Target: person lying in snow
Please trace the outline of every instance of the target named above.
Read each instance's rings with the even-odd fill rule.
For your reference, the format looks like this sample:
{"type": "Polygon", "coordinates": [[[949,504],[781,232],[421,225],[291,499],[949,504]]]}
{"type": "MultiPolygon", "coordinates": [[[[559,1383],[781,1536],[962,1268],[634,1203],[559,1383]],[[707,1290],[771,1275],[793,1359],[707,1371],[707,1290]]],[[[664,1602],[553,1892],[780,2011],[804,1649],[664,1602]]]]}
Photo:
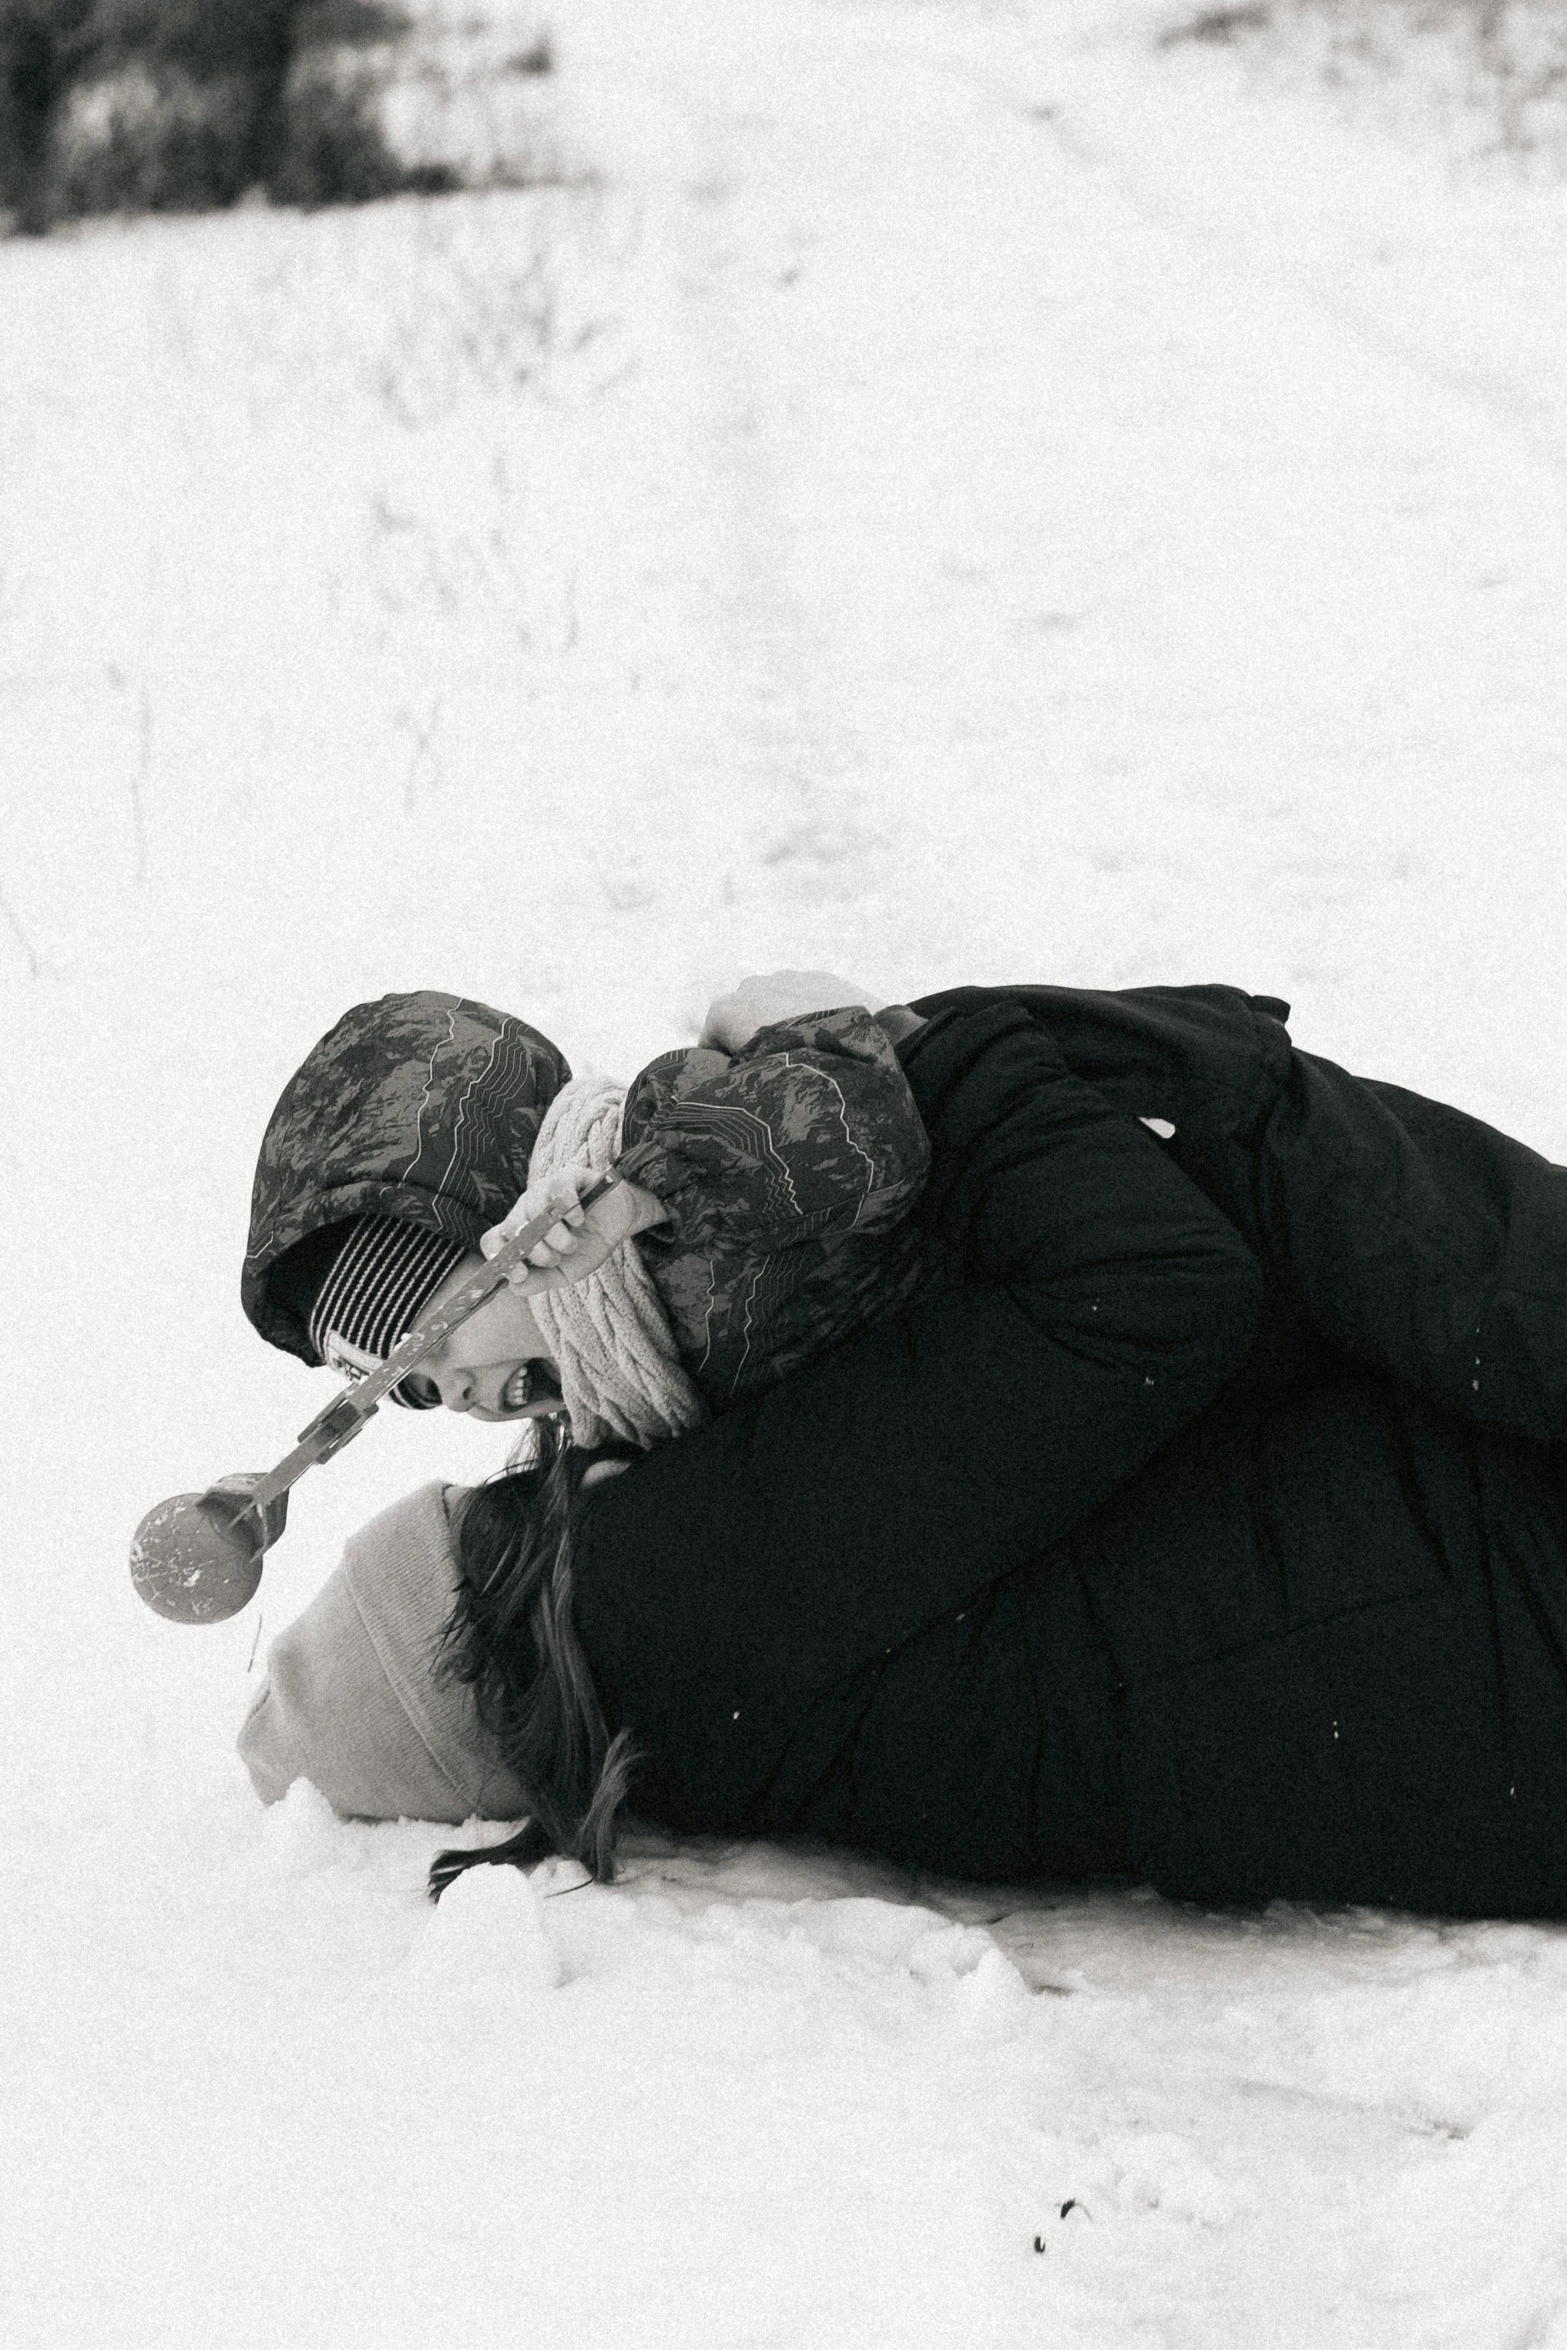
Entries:
{"type": "Polygon", "coordinates": [[[561,1848],[607,1877],[623,1805],[683,1833],[814,1834],[958,1877],[1145,1880],[1172,1897],[1374,1903],[1467,1914],[1567,1915],[1567,1173],[1469,1118],[1295,1053],[1273,1005],[1229,990],[999,990],[922,1000],[897,1052],[932,1145],[928,1179],[909,1218],[950,1271],[815,1361],[630,1464],[541,1438],[540,1459],[469,1495],[431,1485],[376,1520],[274,1651],[240,1746],[264,1798],[306,1774],[347,1814],[526,1819],[498,1853],[524,1861],[561,1848]]]}

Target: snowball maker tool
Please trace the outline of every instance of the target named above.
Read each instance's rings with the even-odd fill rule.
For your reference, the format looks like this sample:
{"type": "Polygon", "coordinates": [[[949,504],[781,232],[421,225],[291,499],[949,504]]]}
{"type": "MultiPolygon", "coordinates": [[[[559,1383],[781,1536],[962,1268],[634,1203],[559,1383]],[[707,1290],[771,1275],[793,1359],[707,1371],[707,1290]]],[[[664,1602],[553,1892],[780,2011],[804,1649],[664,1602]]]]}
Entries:
{"type": "MultiPolygon", "coordinates": [[[[282,1499],[309,1467],[332,1458],[357,1436],[388,1391],[504,1284],[510,1272],[562,1217],[554,1206],[521,1228],[435,1312],[411,1329],[378,1369],[348,1386],[303,1429],[294,1448],[248,1492],[220,1487],[174,1496],[153,1507],[140,1522],[131,1545],[130,1570],[138,1595],[157,1613],[175,1622],[206,1623],[224,1620],[246,1607],[260,1582],[262,1555],[282,1531],[282,1499]]],[[[612,1168],[578,1196],[585,1208],[622,1179],[612,1168]]]]}

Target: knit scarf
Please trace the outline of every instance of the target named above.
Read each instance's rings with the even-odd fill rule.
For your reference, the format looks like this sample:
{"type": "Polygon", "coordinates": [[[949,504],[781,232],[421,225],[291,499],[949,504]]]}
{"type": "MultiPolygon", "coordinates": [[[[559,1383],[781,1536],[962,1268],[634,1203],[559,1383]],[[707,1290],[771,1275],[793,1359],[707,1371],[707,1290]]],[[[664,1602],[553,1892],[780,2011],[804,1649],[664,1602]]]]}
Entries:
{"type": "MultiPolygon", "coordinates": [[[[588,1278],[530,1295],[528,1302],[548,1350],[556,1362],[574,1442],[588,1449],[616,1439],[644,1448],[695,1428],[707,1418],[705,1403],[681,1361],[665,1309],[632,1238],[625,1242],[588,1278]]],[[[579,1078],[563,1085],[546,1110],[529,1162],[530,1182],[570,1165],[584,1163],[601,1173],[611,1166],[619,1150],[625,1087],[609,1079],[579,1078]]]]}

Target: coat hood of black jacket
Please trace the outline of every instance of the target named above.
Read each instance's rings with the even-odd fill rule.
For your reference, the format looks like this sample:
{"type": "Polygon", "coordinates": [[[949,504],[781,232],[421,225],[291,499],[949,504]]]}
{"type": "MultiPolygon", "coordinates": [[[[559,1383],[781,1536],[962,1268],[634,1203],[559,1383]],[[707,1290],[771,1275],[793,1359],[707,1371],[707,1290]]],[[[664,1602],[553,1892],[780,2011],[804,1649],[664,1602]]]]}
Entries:
{"type": "Polygon", "coordinates": [[[420,990],[355,1006],[319,1041],[287,1084],[266,1129],[257,1165],[241,1294],[244,1312],[263,1338],[314,1366],[320,1362],[288,1282],[277,1277],[284,1259],[313,1235],[361,1214],[390,1215],[424,1225],[475,1251],[482,1232],[505,1216],[526,1186],[529,1161],[544,1110],[572,1073],[559,1048],[523,1021],[465,997],[420,990]]]}

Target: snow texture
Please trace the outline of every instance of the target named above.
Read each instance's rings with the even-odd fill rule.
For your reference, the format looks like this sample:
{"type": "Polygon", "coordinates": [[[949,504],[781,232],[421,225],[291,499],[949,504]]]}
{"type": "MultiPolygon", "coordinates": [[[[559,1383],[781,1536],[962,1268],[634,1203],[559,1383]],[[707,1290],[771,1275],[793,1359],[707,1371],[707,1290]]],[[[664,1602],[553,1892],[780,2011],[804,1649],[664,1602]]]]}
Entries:
{"type": "Polygon", "coordinates": [[[337,213],[112,223],[0,250],[1,1242],[7,1317],[0,1736],[6,1854],[0,2335],[18,2350],[394,2350],[441,2343],[1003,2350],[1564,2350],[1567,1942],[1560,1930],[1287,1911],[1205,1917],[1152,1899],[931,1885],[836,1853],[640,1842],[617,1888],[483,1870],[431,1911],[420,1886],[442,1830],[339,1824],[305,1784],[264,1815],[231,1749],[269,1635],[305,1602],[353,1525],[423,1478],[496,1466],[496,1432],[386,1419],[300,1491],[256,1608],[224,1627],[180,1632],[137,1607],[124,1566],[130,1530],[152,1500],[276,1458],[324,1390],[243,1326],[235,1298],[253,1150],[282,1079],[349,1001],[418,984],[460,989],[525,1014],[588,1067],[628,1075],[747,968],[842,967],[894,997],[964,980],[1231,981],[1291,998],[1302,1043],[1461,1103],[1563,1157],[1567,324],[1562,186],[1467,173],[1205,43],[1161,46],[1147,0],[561,0],[555,75],[532,80],[558,184],[337,213]]]}

